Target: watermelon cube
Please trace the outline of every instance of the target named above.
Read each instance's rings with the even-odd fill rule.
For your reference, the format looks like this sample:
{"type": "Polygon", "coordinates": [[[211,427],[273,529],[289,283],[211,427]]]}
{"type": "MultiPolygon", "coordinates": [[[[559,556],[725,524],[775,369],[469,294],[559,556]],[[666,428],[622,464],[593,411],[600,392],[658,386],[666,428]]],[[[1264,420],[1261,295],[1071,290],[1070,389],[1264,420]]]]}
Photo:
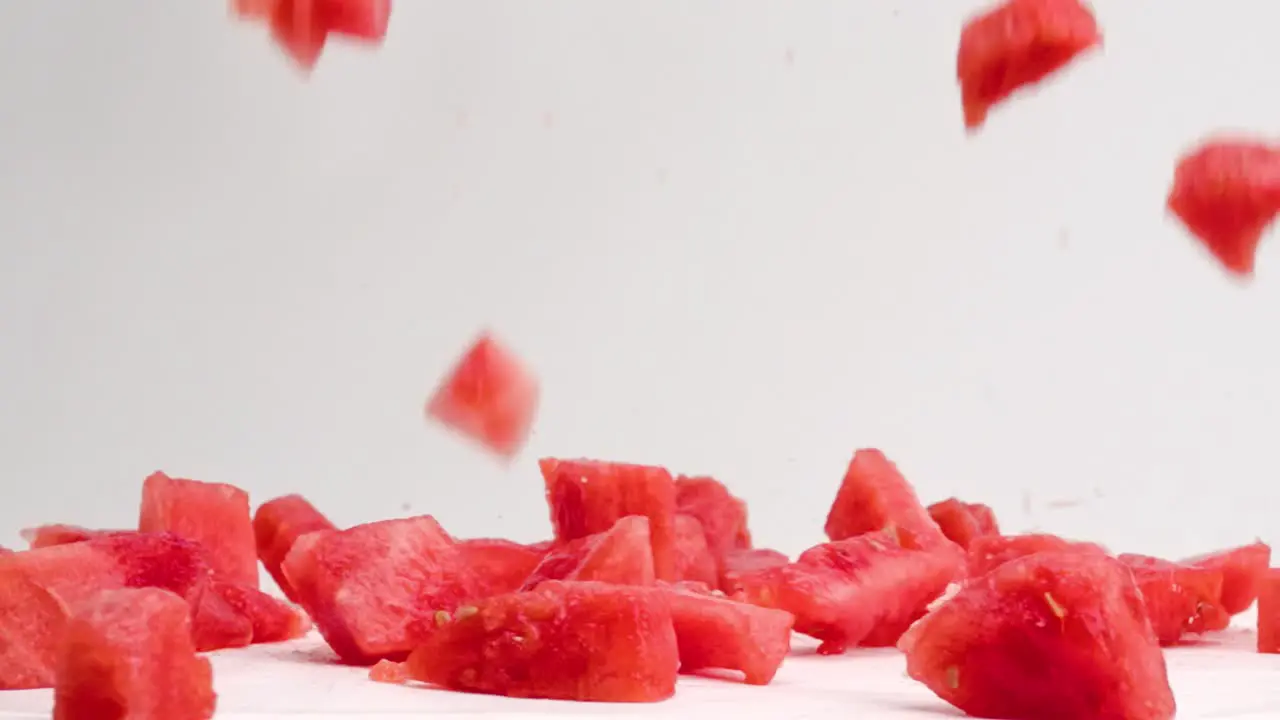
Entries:
{"type": "Polygon", "coordinates": [[[67,625],[58,657],[53,720],[203,720],[213,717],[216,700],[209,661],[197,655],[191,639],[187,603],[175,594],[156,588],[106,590],[77,610],[67,625]]]}
{"type": "Polygon", "coordinates": [[[38,549],[49,546],[79,542],[97,537],[123,532],[119,530],[94,530],[73,525],[57,524],[50,524],[22,530],[21,535],[28,543],[29,549],[38,549]]]}
{"type": "Polygon", "coordinates": [[[718,564],[715,556],[710,549],[702,525],[696,517],[678,513],[675,518],[675,535],[674,552],[676,580],[700,582],[712,587],[718,587],[718,564]]]}
{"type": "Polygon", "coordinates": [[[669,604],[678,645],[681,672],[689,672],[705,668],[741,671],[747,684],[764,685],[770,683],[790,649],[791,634],[795,618],[786,611],[755,606],[691,589],[686,585],[665,585],[661,588],[669,604]]]}
{"type": "Polygon", "coordinates": [[[971,577],[980,577],[1006,562],[1025,556],[1041,552],[1076,552],[1106,555],[1110,553],[1102,546],[1092,543],[1069,540],[1055,535],[1040,533],[1003,536],[982,536],[972,539],[967,554],[967,574],[971,577]]]}
{"type": "Polygon", "coordinates": [[[806,551],[793,564],[742,577],[734,599],[786,610],[795,616],[795,630],[821,640],[820,654],[839,654],[858,644],[881,646],[892,644],[961,573],[964,561],[958,550],[915,550],[898,546],[895,533],[885,531],[816,546],[806,551]]]}
{"type": "Polygon", "coordinates": [[[899,647],[906,653],[908,674],[969,716],[995,718],[1108,718],[1131,720],[1168,720],[1175,715],[1175,700],[1168,681],[1165,660],[1147,616],[1143,598],[1127,566],[1100,553],[1044,552],[1018,558],[967,584],[912,627],[902,638],[899,647]]]}
{"type": "Polygon", "coordinates": [[[69,615],[68,607],[58,596],[42,585],[27,577],[0,572],[0,690],[13,690],[53,687],[58,646],[61,641],[69,615]]]}
{"type": "Polygon", "coordinates": [[[732,594],[738,590],[742,578],[764,571],[790,564],[788,556],[778,551],[770,549],[742,549],[731,551],[722,557],[718,588],[727,594],[732,594]]]}
{"type": "Polygon", "coordinates": [[[1276,654],[1280,653],[1280,569],[1268,569],[1261,578],[1257,600],[1258,607],[1257,630],[1257,649],[1259,653],[1276,654]]]}
{"type": "MultiPolygon", "coordinates": [[[[479,596],[489,596],[519,590],[546,556],[549,548],[537,545],[526,545],[502,539],[470,539],[457,542],[457,547],[462,563],[475,577],[479,596]]],[[[644,550],[648,552],[647,527],[644,550]]]]}
{"type": "Polygon", "coordinates": [[[747,508],[745,502],[731,494],[725,486],[714,478],[702,476],[679,476],[675,481],[677,493],[677,512],[696,518],[702,526],[709,548],[718,561],[732,551],[752,548],[752,541],[748,526],[747,508]]]}
{"type": "Polygon", "coordinates": [[[409,678],[408,671],[405,663],[392,661],[383,659],[370,668],[369,677],[371,681],[389,684],[405,684],[409,678]]]}
{"type": "Polygon", "coordinates": [[[608,702],[652,702],[666,699],[674,693],[679,661],[677,641],[667,600],[652,589],[591,582],[551,582],[541,584],[535,590],[497,596],[458,609],[453,618],[415,650],[408,660],[408,672],[413,679],[451,689],[516,697],[608,702]]]}
{"type": "Polygon", "coordinates": [[[1219,604],[1222,593],[1223,576],[1221,571],[1178,564],[1152,557],[1132,554],[1121,554],[1116,558],[1131,571],[1145,602],[1147,613],[1161,646],[1177,644],[1187,633],[1202,633],[1211,629],[1219,629],[1229,622],[1229,616],[1219,604]]]}
{"type": "Polygon", "coordinates": [[[237,613],[249,621],[251,629],[251,642],[256,644],[282,642],[304,636],[311,628],[310,619],[298,609],[254,588],[216,582],[211,585],[214,592],[237,613]]]}
{"type": "Polygon", "coordinates": [[[867,533],[889,530],[896,532],[899,544],[912,550],[950,543],[920,502],[914,490],[895,465],[880,450],[863,448],[854,453],[827,519],[825,529],[828,539],[839,541],[867,533]]]}
{"type": "Polygon", "coordinates": [[[283,564],[284,573],[296,591],[299,604],[308,612],[323,637],[344,662],[369,666],[381,658],[402,659],[436,629],[437,614],[453,611],[463,600],[477,596],[475,579],[464,566],[453,540],[430,515],[374,522],[339,531],[320,531],[300,537],[283,564]]]}
{"type": "Polygon", "coordinates": [[[536,379],[514,354],[488,333],[483,333],[471,346],[429,398],[425,410],[427,416],[486,447],[496,455],[510,459],[523,447],[531,428],[538,405],[539,389],[536,379]]]}
{"type": "Polygon", "coordinates": [[[655,577],[648,519],[642,516],[626,516],[618,520],[609,530],[565,543],[548,553],[525,581],[523,589],[530,590],[549,580],[594,581],[625,585],[653,585],[655,577]]]}
{"type": "Polygon", "coordinates": [[[391,0],[314,0],[317,15],[321,17],[324,25],[333,33],[371,42],[381,42],[387,34],[391,9],[391,0]]]}
{"type": "Polygon", "coordinates": [[[1001,534],[993,510],[988,506],[976,503],[965,503],[955,498],[951,498],[928,506],[927,511],[946,537],[962,547],[967,549],[975,537],[1001,534]]]}
{"type": "Polygon", "coordinates": [[[544,478],[553,527],[558,541],[566,542],[609,530],[620,518],[630,515],[640,515],[648,518],[652,544],[654,571],[659,580],[676,581],[675,546],[676,488],[669,471],[659,467],[588,460],[561,460],[545,458],[538,462],[544,478]]]}
{"type": "Polygon", "coordinates": [[[336,529],[332,522],[303,497],[295,493],[270,500],[259,507],[252,519],[257,555],[282,592],[291,600],[296,601],[294,590],[281,572],[281,565],[298,537],[311,532],[336,529]]]}
{"type": "Polygon", "coordinates": [[[144,481],[139,527],[142,532],[169,532],[198,543],[206,549],[215,578],[222,581],[257,588],[259,583],[257,552],[247,493],[233,485],[172,478],[161,472],[155,472],[144,481]]]}
{"type": "Polygon", "coordinates": [[[1265,543],[1258,541],[1251,544],[1210,553],[1183,560],[1183,564],[1223,572],[1221,606],[1230,616],[1242,613],[1252,605],[1258,594],[1262,578],[1269,568],[1271,557],[1271,548],[1265,543]]]}
{"type": "Polygon", "coordinates": [[[205,652],[230,648],[246,647],[254,641],[254,621],[227,600],[212,581],[203,584],[188,600],[191,607],[191,623],[193,640],[198,652],[205,652]]]}

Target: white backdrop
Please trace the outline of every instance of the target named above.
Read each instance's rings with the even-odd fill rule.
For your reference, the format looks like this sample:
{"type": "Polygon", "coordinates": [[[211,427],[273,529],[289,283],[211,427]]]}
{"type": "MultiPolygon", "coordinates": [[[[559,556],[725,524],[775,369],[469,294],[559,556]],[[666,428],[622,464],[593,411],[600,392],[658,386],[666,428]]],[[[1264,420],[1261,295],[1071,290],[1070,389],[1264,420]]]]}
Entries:
{"type": "Polygon", "coordinates": [[[16,545],[19,527],[53,520],[112,527],[134,523],[141,479],[152,470],[243,485],[258,499],[300,490],[341,524],[429,511],[457,534],[539,539],[550,532],[534,458],[551,453],[662,463],[677,471],[714,473],[749,501],[758,542],[794,552],[820,539],[822,522],[851,451],[872,444],[894,456],[928,501],[953,494],[992,504],[1008,529],[1042,528],[1131,550],[1180,555],[1261,536],[1280,541],[1280,459],[1272,448],[1280,422],[1280,250],[1265,246],[1251,288],[1230,281],[1162,210],[1176,155],[1207,131],[1225,127],[1280,133],[1275,12],[1254,1],[1096,0],[1108,46],[1035,95],[996,111],[982,135],[964,136],[954,75],[955,42],[974,1],[576,0],[399,1],[384,50],[333,46],[308,84],[268,45],[264,31],[231,22],[219,0],[57,0],[0,3],[0,544],[16,545]],[[509,469],[421,419],[425,395],[482,326],[492,327],[527,359],[544,381],[543,409],[529,448],[509,469]]]}

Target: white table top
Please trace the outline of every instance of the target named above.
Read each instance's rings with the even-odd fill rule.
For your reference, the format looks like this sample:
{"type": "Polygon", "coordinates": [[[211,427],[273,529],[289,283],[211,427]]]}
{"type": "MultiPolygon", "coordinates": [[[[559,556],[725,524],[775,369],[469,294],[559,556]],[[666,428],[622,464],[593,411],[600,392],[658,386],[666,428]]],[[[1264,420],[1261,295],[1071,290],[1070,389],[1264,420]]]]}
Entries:
{"type": "MultiPolygon", "coordinates": [[[[717,716],[769,720],[812,718],[880,718],[898,720],[958,717],[959,713],[905,676],[902,654],[892,650],[860,650],[842,657],[815,656],[813,642],[797,636],[795,649],[770,687],[754,687],[712,678],[682,676],[673,700],[647,705],[613,705],[522,700],[449,692],[417,686],[393,686],[367,680],[367,669],[339,666],[317,634],[289,643],[213,653],[220,719],[394,718],[416,716],[466,720],[499,720],[522,718],[589,720],[622,717],[660,717],[666,720],[718,720],[717,716]]],[[[1253,649],[1252,614],[1240,617],[1236,627],[1201,645],[1171,649],[1167,653],[1171,681],[1178,701],[1180,719],[1206,718],[1270,719],[1280,718],[1280,656],[1259,655],[1253,649]]],[[[51,690],[0,692],[0,718],[49,718],[52,700],[51,690]]]]}

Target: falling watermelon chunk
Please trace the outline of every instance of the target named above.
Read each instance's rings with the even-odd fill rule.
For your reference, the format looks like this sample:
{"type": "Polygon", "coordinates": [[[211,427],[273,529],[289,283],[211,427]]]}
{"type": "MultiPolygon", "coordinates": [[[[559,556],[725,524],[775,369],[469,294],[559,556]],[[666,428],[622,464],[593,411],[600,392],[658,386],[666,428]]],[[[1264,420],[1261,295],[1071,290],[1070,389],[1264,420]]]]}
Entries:
{"type": "Polygon", "coordinates": [[[1003,536],[983,536],[973,539],[967,552],[967,574],[971,577],[979,577],[1007,562],[1025,556],[1042,552],[1063,552],[1067,551],[1108,555],[1108,551],[1102,546],[1092,543],[1069,540],[1055,535],[1040,533],[1003,536]]]}
{"type": "Polygon", "coordinates": [[[1161,646],[1177,644],[1187,633],[1200,633],[1224,627],[1229,621],[1229,616],[1219,604],[1222,593],[1223,575],[1221,571],[1179,564],[1152,557],[1132,554],[1121,554],[1116,558],[1131,571],[1144,599],[1148,616],[1161,646]]]}
{"type": "Polygon", "coordinates": [[[551,582],[530,591],[496,596],[462,608],[410,656],[407,664],[410,676],[422,682],[462,691],[521,697],[604,702],[652,702],[666,699],[674,693],[679,661],[677,642],[668,601],[653,589],[588,582],[551,582]]]}
{"type": "Polygon", "coordinates": [[[838,541],[869,533],[888,530],[895,533],[903,547],[916,549],[934,547],[944,544],[951,545],[919,500],[914,490],[895,465],[878,449],[861,449],[854,454],[827,518],[825,529],[828,539],[838,541]]]}
{"type": "Polygon", "coordinates": [[[310,532],[336,529],[332,522],[302,496],[294,494],[272,499],[259,507],[252,519],[258,557],[285,596],[296,602],[294,590],[281,570],[281,565],[298,538],[310,532]]]}
{"type": "Polygon", "coordinates": [[[199,544],[204,548],[217,580],[257,588],[259,584],[258,557],[247,492],[231,485],[173,478],[161,472],[155,472],[144,481],[139,530],[145,533],[170,532],[199,544]]]}
{"type": "Polygon", "coordinates": [[[276,43],[300,68],[309,71],[314,67],[322,53],[330,35],[339,35],[380,45],[386,36],[391,9],[390,0],[230,0],[233,13],[243,19],[267,24],[276,43]]]}
{"type": "Polygon", "coordinates": [[[668,581],[676,580],[675,541],[676,489],[670,472],[660,467],[589,460],[563,460],[544,458],[538,462],[546,485],[546,494],[557,541],[566,542],[609,530],[621,517],[639,515],[648,518],[656,578],[668,581]]]}
{"type": "Polygon", "coordinates": [[[1280,146],[1251,139],[1218,137],[1208,140],[1179,159],[1166,206],[1223,266],[1230,273],[1243,277],[1252,276],[1258,244],[1280,209],[1280,146]]]}
{"type": "Polygon", "coordinates": [[[704,591],[692,591],[687,584],[662,586],[662,590],[669,604],[678,643],[681,673],[707,668],[741,671],[747,684],[764,685],[771,681],[788,653],[794,616],[782,610],[760,607],[712,595],[704,591]]]}
{"type": "Polygon", "coordinates": [[[957,77],[961,88],[965,126],[972,132],[983,125],[991,109],[1005,101],[1015,93],[1035,85],[1061,70],[1083,53],[1102,44],[1102,37],[1092,11],[1078,0],[1006,0],[1000,4],[969,20],[963,28],[957,55],[957,77]]]}
{"type": "Polygon", "coordinates": [[[187,603],[180,597],[158,588],[104,591],[75,613],[67,626],[58,659],[53,720],[124,720],[128,718],[163,718],[167,720],[202,720],[213,717],[216,702],[209,660],[198,656],[192,643],[187,603]]]}
{"type": "Polygon", "coordinates": [[[1175,700],[1169,685],[1164,658],[1146,614],[1143,599],[1128,568],[1115,559],[1098,553],[1044,552],[1018,558],[967,584],[904,634],[898,646],[906,653],[908,674],[948,702],[971,716],[991,718],[1113,718],[1117,720],[1169,720],[1175,716],[1175,700]]]}
{"type": "Polygon", "coordinates": [[[427,401],[426,415],[484,446],[497,455],[509,459],[523,447],[531,428],[538,404],[539,388],[536,379],[517,357],[490,334],[486,333],[478,338],[427,401]]]}
{"type": "Polygon", "coordinates": [[[549,580],[593,581],[624,585],[653,585],[655,577],[648,518],[641,516],[626,516],[618,520],[609,530],[565,543],[547,554],[524,582],[523,589],[530,590],[549,580]]]}
{"type": "Polygon", "coordinates": [[[993,511],[989,506],[977,503],[965,503],[953,497],[929,506],[927,510],[930,516],[939,527],[945,536],[966,550],[976,537],[1001,534],[993,511]]]}

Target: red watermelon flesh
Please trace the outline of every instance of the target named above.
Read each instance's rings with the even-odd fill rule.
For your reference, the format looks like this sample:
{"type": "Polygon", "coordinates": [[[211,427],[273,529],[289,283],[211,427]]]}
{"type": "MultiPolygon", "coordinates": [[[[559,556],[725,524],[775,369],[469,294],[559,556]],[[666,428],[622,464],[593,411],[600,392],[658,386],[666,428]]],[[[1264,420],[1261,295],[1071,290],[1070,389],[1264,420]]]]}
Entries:
{"type": "Polygon", "coordinates": [[[731,494],[723,484],[713,478],[702,476],[695,477],[679,476],[675,482],[677,494],[676,504],[678,512],[696,518],[702,526],[710,550],[718,560],[732,551],[751,548],[752,542],[747,520],[747,508],[745,502],[731,494]]]}
{"type": "Polygon", "coordinates": [[[458,610],[454,619],[425,641],[408,659],[408,672],[414,679],[451,689],[516,697],[608,702],[655,702],[673,695],[679,662],[678,645],[667,600],[652,589],[591,582],[550,582],[542,583],[536,590],[492,597],[458,610]]]}
{"type": "Polygon", "coordinates": [[[269,19],[269,25],[272,36],[279,47],[303,70],[310,71],[318,61],[327,42],[328,30],[316,15],[314,5],[316,0],[279,0],[269,19]]]}
{"type": "Polygon", "coordinates": [[[296,601],[293,589],[281,571],[281,565],[297,538],[311,532],[336,529],[333,523],[302,496],[293,494],[272,499],[259,507],[252,518],[257,555],[282,592],[291,600],[296,601]]]}
{"type": "Polygon", "coordinates": [[[676,488],[669,471],[659,467],[586,460],[561,460],[546,458],[539,461],[557,541],[569,541],[608,530],[621,518],[632,514],[648,517],[656,578],[669,581],[676,580],[675,543],[676,488]]]}
{"type": "Polygon", "coordinates": [[[784,554],[774,549],[762,549],[736,550],[730,552],[723,557],[718,587],[725,593],[734,593],[737,589],[741,578],[763,571],[790,564],[790,559],[784,554]]]}
{"type": "Polygon", "coordinates": [[[11,577],[0,573],[0,690],[15,690],[53,687],[58,646],[62,638],[69,613],[66,605],[57,595],[38,583],[20,575],[11,577]]]}
{"type": "Polygon", "coordinates": [[[1258,594],[1261,579],[1269,568],[1271,553],[1270,546],[1260,541],[1248,545],[1215,552],[1183,560],[1183,564],[1223,572],[1221,606],[1230,616],[1242,613],[1252,605],[1258,594]]]}
{"type": "Polygon", "coordinates": [[[21,535],[28,543],[30,549],[38,549],[51,546],[84,541],[94,538],[126,531],[118,530],[94,530],[73,525],[59,524],[51,524],[22,530],[21,535]]]}
{"type": "Polygon", "coordinates": [[[428,400],[425,411],[427,416],[481,444],[500,457],[511,458],[523,447],[531,428],[538,405],[539,389],[536,379],[517,357],[490,334],[485,333],[475,341],[428,400]]]}
{"type": "Polygon", "coordinates": [[[383,659],[377,662],[374,666],[370,668],[369,677],[371,681],[389,684],[405,684],[409,678],[408,671],[405,663],[392,661],[383,659]]]}
{"type": "Polygon", "coordinates": [[[967,550],[975,537],[1000,534],[994,513],[990,507],[982,504],[962,502],[954,497],[928,506],[927,511],[946,537],[967,550]]]}
{"type": "Polygon", "coordinates": [[[1095,19],[1089,8],[1078,0],[1006,0],[995,7],[967,21],[962,31],[957,56],[957,78],[961,88],[965,126],[972,132],[983,125],[991,109],[1005,101],[1017,92],[1038,84],[1064,68],[1081,54],[1102,44],[1102,37],[1095,19]]]}
{"type": "Polygon", "coordinates": [[[967,574],[971,577],[979,577],[1007,562],[1024,556],[1042,552],[1062,552],[1067,551],[1108,555],[1108,551],[1102,546],[1092,543],[1069,540],[1055,535],[1040,533],[1003,536],[983,536],[976,538],[971,542],[967,555],[967,574]]]}
{"type": "Polygon", "coordinates": [[[317,14],[323,18],[324,25],[333,33],[368,41],[380,42],[385,38],[388,28],[391,9],[391,0],[314,0],[317,14]]]}
{"type": "Polygon", "coordinates": [[[1219,605],[1223,577],[1220,571],[1206,569],[1173,563],[1158,558],[1132,554],[1121,554],[1116,558],[1130,569],[1143,597],[1152,626],[1161,645],[1174,645],[1188,633],[1200,633],[1225,627],[1230,617],[1219,605]]]}
{"type": "Polygon", "coordinates": [[[105,591],[78,611],[68,624],[58,658],[53,720],[123,720],[130,719],[203,720],[213,717],[216,700],[209,661],[197,655],[191,639],[187,603],[174,594],[154,588],[105,591]]]}
{"type": "Polygon", "coordinates": [[[1280,653],[1280,569],[1269,569],[1263,576],[1259,584],[1257,630],[1257,652],[1272,654],[1280,653]]]}
{"type": "Polygon", "coordinates": [[[718,582],[717,562],[708,545],[701,523],[693,516],[678,513],[675,518],[675,545],[676,579],[682,581],[691,581],[704,583],[710,586],[716,586],[718,582]]]}
{"type": "Polygon", "coordinates": [[[173,478],[156,471],[144,481],[139,527],[142,532],[169,532],[198,543],[205,548],[216,579],[255,588],[259,586],[258,562],[254,530],[250,515],[248,493],[232,485],[173,478]]]}
{"type": "Polygon", "coordinates": [[[1168,681],[1164,657],[1147,618],[1144,602],[1129,570],[1118,561],[1100,553],[1044,552],[1018,558],[969,583],[912,627],[898,645],[906,653],[908,673],[946,701],[974,717],[1063,719],[1166,720],[1174,717],[1175,703],[1168,681]]]}
{"type": "Polygon", "coordinates": [[[742,577],[734,598],[787,611],[795,615],[795,630],[821,640],[820,654],[838,654],[855,645],[871,642],[876,645],[890,644],[961,574],[963,562],[958,550],[913,550],[898,546],[892,533],[885,531],[820,545],[805,551],[795,563],[742,577]]]}
{"type": "Polygon", "coordinates": [[[302,637],[311,629],[311,623],[308,617],[298,609],[256,589],[224,583],[213,583],[213,590],[234,610],[249,621],[252,629],[251,640],[255,644],[281,642],[302,637]]]}
{"type": "Polygon", "coordinates": [[[1280,146],[1253,139],[1218,137],[1206,141],[1178,161],[1172,186],[1167,201],[1167,207],[1228,271],[1239,276],[1248,276],[1253,273],[1257,248],[1264,233],[1280,211],[1280,146]]]}
{"type": "Polygon", "coordinates": [[[897,534],[899,544],[912,549],[928,548],[950,543],[918,499],[914,490],[892,462],[878,449],[861,449],[854,454],[828,516],[825,528],[827,536],[833,541],[845,540],[862,534],[888,530],[897,534]]]}
{"type": "Polygon", "coordinates": [[[648,519],[642,516],[627,516],[620,519],[607,531],[569,542],[547,554],[523,584],[523,589],[530,590],[549,580],[593,581],[624,585],[653,585],[655,578],[648,519]]]}
{"type": "Polygon", "coordinates": [[[254,641],[254,622],[226,599],[216,588],[214,582],[207,582],[190,597],[192,637],[197,651],[206,652],[223,649],[247,647],[254,641]]]}
{"type": "Polygon", "coordinates": [[[470,568],[476,578],[479,596],[495,595],[519,590],[548,553],[542,546],[525,545],[502,539],[470,539],[457,542],[457,547],[463,566],[470,568]]]}
{"type": "Polygon", "coordinates": [[[661,589],[668,601],[678,643],[681,673],[708,668],[742,671],[746,684],[763,685],[770,683],[789,651],[792,628],[795,619],[790,613],[780,610],[755,606],[691,589],[686,585],[666,585],[661,589]]]}
{"type": "Polygon", "coordinates": [[[284,564],[285,574],[320,633],[343,661],[353,664],[374,664],[378,659],[401,659],[435,629],[437,612],[450,612],[464,600],[477,595],[474,577],[463,565],[453,540],[430,515],[374,522],[339,531],[322,531],[300,537],[284,564]]]}

